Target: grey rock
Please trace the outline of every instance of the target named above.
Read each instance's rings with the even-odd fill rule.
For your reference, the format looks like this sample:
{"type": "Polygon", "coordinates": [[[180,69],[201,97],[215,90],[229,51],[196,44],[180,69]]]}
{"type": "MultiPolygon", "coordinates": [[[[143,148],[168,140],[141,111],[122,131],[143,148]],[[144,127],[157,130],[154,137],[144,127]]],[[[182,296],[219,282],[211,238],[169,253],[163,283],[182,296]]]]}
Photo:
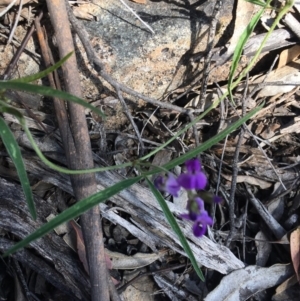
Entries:
{"type": "MultiPolygon", "coordinates": [[[[106,65],[108,70],[115,79],[148,96],[159,99],[169,91],[190,80],[198,72],[199,66],[192,65],[189,60],[192,54],[205,50],[207,41],[207,31],[209,27],[210,19],[215,1],[178,0],[170,1],[151,1],[147,0],[147,4],[139,4],[124,0],[153,30],[154,34],[131,13],[120,1],[115,0],[103,1],[98,1],[97,21],[84,22],[92,38],[97,42],[99,56],[106,65]]],[[[232,13],[232,0],[224,0],[223,21],[229,23],[232,13]]]]}

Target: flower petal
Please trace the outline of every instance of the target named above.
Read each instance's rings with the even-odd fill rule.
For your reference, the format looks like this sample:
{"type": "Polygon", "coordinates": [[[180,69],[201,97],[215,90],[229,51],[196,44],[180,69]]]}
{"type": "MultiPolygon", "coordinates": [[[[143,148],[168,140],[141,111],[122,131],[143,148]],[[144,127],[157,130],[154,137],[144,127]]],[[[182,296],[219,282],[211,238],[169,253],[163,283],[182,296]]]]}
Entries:
{"type": "Polygon", "coordinates": [[[201,216],[199,216],[198,220],[200,220],[204,223],[211,226],[213,225],[213,219],[209,216],[207,211],[205,210],[203,210],[201,214],[201,216]]]}
{"type": "Polygon", "coordinates": [[[171,174],[169,174],[165,184],[165,190],[173,196],[178,197],[179,194],[178,193],[180,189],[180,184],[179,186],[178,182],[175,177],[171,174]]]}
{"type": "Polygon", "coordinates": [[[190,220],[190,215],[188,214],[180,214],[179,216],[184,219],[190,220]]]}
{"type": "Polygon", "coordinates": [[[192,176],[189,174],[182,174],[178,177],[177,181],[179,185],[185,189],[190,190],[194,189],[194,181],[195,183],[193,176],[192,176]]]}
{"type": "Polygon", "coordinates": [[[191,160],[187,160],[185,163],[187,170],[189,173],[193,173],[200,172],[201,170],[201,164],[199,160],[197,159],[189,159],[191,160]]]}
{"type": "Polygon", "coordinates": [[[193,232],[193,233],[196,237],[200,237],[204,235],[206,232],[206,227],[205,223],[204,225],[200,222],[198,221],[194,223],[192,228],[193,232]]]}
{"type": "Polygon", "coordinates": [[[199,197],[195,197],[194,201],[197,203],[199,210],[199,212],[202,212],[204,209],[204,201],[199,197]]]}
{"type": "Polygon", "coordinates": [[[201,172],[199,172],[194,175],[195,180],[193,181],[195,181],[194,185],[194,189],[198,189],[200,190],[205,188],[207,183],[207,178],[205,174],[201,172]]]}

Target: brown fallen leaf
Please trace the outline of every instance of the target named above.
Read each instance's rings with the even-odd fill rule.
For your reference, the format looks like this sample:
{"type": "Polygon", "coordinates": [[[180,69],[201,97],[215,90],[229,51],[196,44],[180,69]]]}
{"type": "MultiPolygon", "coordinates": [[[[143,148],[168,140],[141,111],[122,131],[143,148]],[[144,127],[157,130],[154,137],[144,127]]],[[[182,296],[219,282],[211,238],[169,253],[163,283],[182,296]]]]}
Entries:
{"type": "Polygon", "coordinates": [[[86,256],[85,246],[81,229],[79,227],[75,222],[71,220],[70,223],[75,231],[76,232],[77,250],[77,251],[79,258],[83,265],[86,272],[89,274],[89,268],[86,256]]]}
{"type": "Polygon", "coordinates": [[[286,65],[294,60],[298,57],[299,57],[300,53],[300,45],[294,45],[293,47],[283,50],[280,54],[279,60],[277,68],[278,69],[286,65]]]}
{"type": "MultiPolygon", "coordinates": [[[[267,181],[258,178],[252,177],[254,176],[242,175],[238,175],[236,181],[238,182],[236,183],[241,183],[245,182],[250,184],[253,185],[259,186],[262,189],[267,189],[273,185],[271,182],[267,181]]],[[[231,181],[232,177],[228,175],[222,174],[222,175],[226,180],[231,181]]]]}
{"type": "MultiPolygon", "coordinates": [[[[70,223],[75,231],[76,233],[77,247],[77,251],[79,258],[83,265],[86,272],[89,274],[89,268],[86,256],[86,253],[84,241],[81,229],[78,224],[71,220],[70,223]]],[[[108,269],[112,269],[112,263],[109,256],[105,253],[105,256],[106,266],[108,269]]]]}
{"type": "Polygon", "coordinates": [[[147,4],[147,0],[131,0],[132,2],[140,4],[147,4]]]}
{"type": "Polygon", "coordinates": [[[106,249],[105,251],[106,253],[109,257],[112,265],[112,269],[119,269],[123,270],[132,269],[136,269],[149,265],[155,261],[162,257],[166,254],[166,250],[161,250],[157,253],[136,253],[135,255],[131,256],[130,256],[116,252],[112,252],[112,251],[106,249]]]}
{"type": "Polygon", "coordinates": [[[291,257],[294,269],[297,276],[298,282],[300,282],[299,272],[300,262],[300,227],[299,227],[291,233],[290,239],[290,243],[291,257]]]}
{"type": "Polygon", "coordinates": [[[289,82],[296,83],[296,85],[269,85],[266,86],[261,89],[256,97],[266,97],[273,96],[279,94],[287,93],[294,89],[297,84],[299,84],[300,80],[300,74],[299,70],[300,60],[298,60],[291,62],[283,67],[272,71],[268,75],[266,79],[264,74],[259,77],[252,82],[254,84],[258,84],[264,82],[264,83],[280,81],[283,82],[289,82]]]}

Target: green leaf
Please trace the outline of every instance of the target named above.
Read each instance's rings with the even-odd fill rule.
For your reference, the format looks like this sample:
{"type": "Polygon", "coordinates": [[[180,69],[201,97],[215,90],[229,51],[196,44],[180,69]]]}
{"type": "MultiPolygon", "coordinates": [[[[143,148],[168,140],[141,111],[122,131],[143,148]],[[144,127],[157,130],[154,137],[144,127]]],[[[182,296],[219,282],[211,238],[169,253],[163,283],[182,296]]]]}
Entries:
{"type": "Polygon", "coordinates": [[[43,86],[24,83],[12,81],[0,81],[0,89],[9,89],[21,91],[24,91],[37,94],[41,94],[45,96],[55,97],[58,98],[67,100],[81,105],[91,110],[97,114],[105,118],[105,116],[102,111],[101,111],[85,101],[84,100],[77,97],[66,92],[61,91],[53,89],[49,87],[43,86]]]}
{"type": "MultiPolygon", "coordinates": [[[[243,32],[236,46],[232,61],[229,77],[228,84],[228,90],[229,96],[232,102],[233,102],[232,91],[232,86],[234,75],[236,71],[245,45],[260,19],[262,14],[265,10],[265,7],[263,7],[259,12],[255,14],[255,15],[251,20],[244,31],[243,32]]],[[[265,2],[264,6],[269,4],[271,0],[268,0],[267,4],[265,2]]]]}
{"type": "Polygon", "coordinates": [[[28,208],[33,219],[36,220],[36,212],[32,193],[30,185],[25,168],[22,157],[21,152],[17,143],[10,129],[7,125],[2,117],[0,117],[0,135],[6,149],[16,168],[25,196],[27,202],[28,208]]]}
{"type": "Polygon", "coordinates": [[[74,52],[71,52],[68,54],[58,62],[52,66],[38,73],[28,76],[17,79],[14,79],[10,81],[12,82],[18,82],[27,83],[32,82],[36,80],[40,79],[46,76],[50,73],[59,68],[73,53],[74,52]]]}
{"type": "Polygon", "coordinates": [[[91,169],[79,170],[71,170],[67,168],[60,166],[57,165],[48,160],[41,151],[35,141],[28,127],[27,127],[25,119],[23,117],[18,119],[23,128],[30,142],[32,147],[40,159],[48,166],[54,170],[55,170],[62,173],[75,175],[76,174],[85,174],[89,173],[100,172],[124,168],[130,166],[132,166],[132,163],[130,162],[114,166],[103,167],[99,167],[91,169]]]}
{"type": "Polygon", "coordinates": [[[51,231],[58,226],[80,215],[90,209],[94,206],[104,201],[123,190],[129,187],[137,182],[142,179],[142,176],[124,180],[112,186],[89,197],[78,202],[58,215],[50,221],[42,226],[34,232],[21,241],[16,244],[11,248],[4,253],[3,257],[10,255],[15,252],[37,239],[40,238],[51,231]]]}
{"type": "Polygon", "coordinates": [[[14,108],[9,105],[8,105],[4,102],[0,100],[0,112],[5,113],[7,113],[13,115],[18,119],[20,120],[24,118],[23,117],[22,113],[18,111],[18,110],[14,108]]]}
{"type": "Polygon", "coordinates": [[[152,192],[156,198],[164,213],[169,223],[173,230],[177,235],[180,241],[182,246],[190,260],[197,274],[202,281],[204,281],[205,280],[203,274],[198,265],[198,264],[190,247],[177,222],[169,208],[166,202],[161,194],[154,186],[152,182],[153,181],[150,181],[148,177],[145,177],[152,192]]]}
{"type": "MultiPolygon", "coordinates": [[[[238,78],[231,86],[229,90],[230,91],[238,85],[243,78],[249,72],[256,62],[266,42],[274,30],[286,13],[291,9],[294,4],[295,0],[287,0],[283,8],[279,9],[278,13],[276,18],[270,27],[269,31],[265,35],[263,40],[257,50],[255,54],[252,58],[248,65],[243,71],[238,78]]],[[[268,0],[265,7],[268,7],[271,1],[272,0],[268,0]]],[[[227,93],[228,95],[228,91],[227,90],[227,93]]]]}

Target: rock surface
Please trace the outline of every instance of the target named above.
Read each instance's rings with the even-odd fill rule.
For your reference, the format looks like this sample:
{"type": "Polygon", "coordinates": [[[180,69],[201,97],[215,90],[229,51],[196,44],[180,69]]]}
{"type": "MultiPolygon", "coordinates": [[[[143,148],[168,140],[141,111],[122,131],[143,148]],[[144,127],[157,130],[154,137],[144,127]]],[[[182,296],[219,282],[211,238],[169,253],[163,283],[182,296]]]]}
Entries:
{"type": "MultiPolygon", "coordinates": [[[[96,9],[97,21],[86,21],[85,24],[93,40],[97,39],[98,51],[101,58],[114,78],[139,92],[157,99],[162,98],[167,92],[176,88],[182,84],[189,83],[194,76],[201,70],[201,64],[190,63],[191,54],[206,50],[207,36],[211,15],[214,7],[215,1],[198,1],[194,0],[184,1],[151,1],[147,0],[147,4],[139,4],[125,0],[127,5],[131,7],[153,30],[154,34],[141,22],[118,0],[101,1],[96,9]]],[[[233,0],[225,0],[221,15],[219,28],[226,27],[232,18],[233,0]]]]}

